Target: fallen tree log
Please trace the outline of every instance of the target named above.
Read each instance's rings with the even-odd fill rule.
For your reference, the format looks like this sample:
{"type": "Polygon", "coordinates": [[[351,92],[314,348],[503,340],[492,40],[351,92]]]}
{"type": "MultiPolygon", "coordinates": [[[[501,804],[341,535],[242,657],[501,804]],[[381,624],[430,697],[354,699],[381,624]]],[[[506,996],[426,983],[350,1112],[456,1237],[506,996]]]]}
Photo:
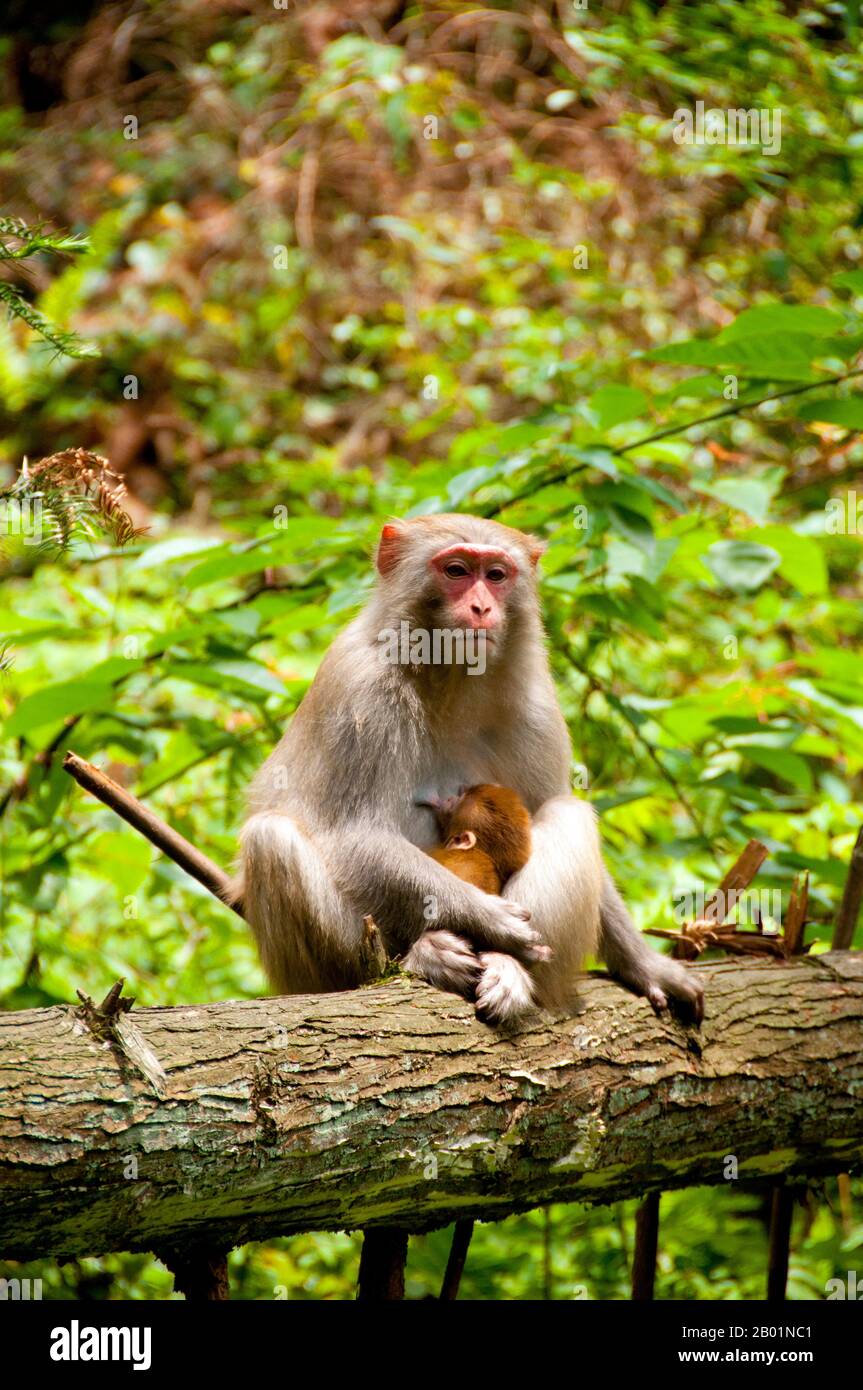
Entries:
{"type": "Polygon", "coordinates": [[[130,1016],[167,1076],[161,1097],[112,1041],[95,1037],[72,1006],[0,1014],[0,1258],[72,1257],[116,1251],[230,1245],[299,1231],[384,1226],[420,1231],[460,1218],[495,1218],[555,1201],[608,1202],[654,1190],[725,1181],[727,1156],[736,1156],[740,1181],[849,1171],[863,1160],[863,956],[831,953],[790,963],[724,962],[702,966],[709,1012],[699,1033],[663,1017],[607,979],[592,977],[585,983],[581,1013],[505,1038],[477,1022],[468,1004],[403,977],[348,993],[136,1010],[130,1016]]]}

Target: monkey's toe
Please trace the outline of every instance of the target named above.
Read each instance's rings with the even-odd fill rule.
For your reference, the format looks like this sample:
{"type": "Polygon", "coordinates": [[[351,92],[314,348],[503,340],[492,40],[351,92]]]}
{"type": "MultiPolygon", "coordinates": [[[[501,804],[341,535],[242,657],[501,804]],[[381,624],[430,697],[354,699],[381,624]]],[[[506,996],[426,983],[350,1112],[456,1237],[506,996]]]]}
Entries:
{"type": "Polygon", "coordinates": [[[479,959],[481,973],[476,994],[476,1013],[479,1020],[493,1026],[512,1024],[535,1007],[530,978],[522,965],[512,957],[499,953],[483,953],[479,959]]]}
{"type": "Polygon", "coordinates": [[[526,954],[532,963],[547,962],[553,958],[553,951],[548,945],[538,940],[526,949],[526,954]]]}
{"type": "Polygon", "coordinates": [[[410,950],[404,960],[404,967],[438,988],[461,995],[471,1001],[475,998],[477,983],[481,969],[479,961],[469,942],[453,933],[443,930],[425,932],[410,950]]]}
{"type": "Polygon", "coordinates": [[[646,992],[646,996],[656,1014],[659,1015],[665,1011],[668,1007],[668,1000],[663,990],[658,985],[650,985],[646,992]]]}
{"type": "Polygon", "coordinates": [[[673,992],[671,1003],[672,1008],[682,1019],[700,1025],[704,1017],[704,990],[701,982],[693,977],[689,977],[686,982],[687,987],[678,989],[673,992]]]}
{"type": "Polygon", "coordinates": [[[657,956],[658,965],[642,990],[658,1015],[668,1009],[683,1022],[700,1025],[704,1016],[704,988],[697,975],[678,962],[667,957],[657,956]]]}

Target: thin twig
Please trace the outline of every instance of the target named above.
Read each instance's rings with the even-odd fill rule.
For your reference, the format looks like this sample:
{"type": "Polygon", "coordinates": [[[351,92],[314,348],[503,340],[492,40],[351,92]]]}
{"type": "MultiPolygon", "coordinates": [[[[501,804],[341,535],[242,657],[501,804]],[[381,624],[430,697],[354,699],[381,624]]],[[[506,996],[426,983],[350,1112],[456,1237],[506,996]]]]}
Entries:
{"type": "Polygon", "coordinates": [[[625,704],[591,672],[582,667],[578,662],[570,648],[562,648],[562,653],[572,667],[576,671],[588,681],[592,692],[600,694],[625,721],[635,739],[646,752],[663,778],[673,789],[696,830],[703,838],[708,839],[706,829],[691,801],[672,772],[667,768],[654,747],[641,733],[634,721],[628,713],[625,704]]]}
{"type": "Polygon", "coordinates": [[[121,816],[125,821],[239,915],[243,917],[242,904],[231,899],[231,881],[221,868],[128,792],[90,763],[70,751],[64,758],[63,768],[84,788],[121,816]]]}
{"type": "Polygon", "coordinates": [[[784,1184],[779,1184],[773,1187],[771,1209],[768,1268],[767,1301],[773,1303],[785,1301],[789,1263],[791,1230],[794,1198],[793,1189],[784,1184]]]}
{"type": "Polygon", "coordinates": [[[658,1243],[660,1192],[656,1191],[648,1193],[639,1207],[636,1216],[635,1247],[633,1263],[631,1293],[632,1301],[653,1301],[658,1243]]]}
{"type": "Polygon", "coordinates": [[[440,1293],[440,1300],[453,1300],[457,1298],[460,1284],[474,1227],[474,1221],[470,1219],[463,1219],[456,1222],[450,1251],[440,1293]]]}
{"type": "MultiPolygon", "coordinates": [[[[686,432],[691,429],[736,415],[770,402],[795,396],[813,390],[834,385],[863,375],[863,368],[856,368],[851,371],[825,378],[816,382],[804,383],[754,399],[739,401],[733,405],[700,417],[665,427],[623,445],[611,446],[596,442],[586,447],[605,448],[612,457],[620,457],[649,445],[686,432]]],[[[506,499],[506,507],[525,499],[544,488],[555,486],[568,480],[587,466],[583,462],[548,476],[539,476],[531,480],[520,493],[515,493],[506,499]]]]}

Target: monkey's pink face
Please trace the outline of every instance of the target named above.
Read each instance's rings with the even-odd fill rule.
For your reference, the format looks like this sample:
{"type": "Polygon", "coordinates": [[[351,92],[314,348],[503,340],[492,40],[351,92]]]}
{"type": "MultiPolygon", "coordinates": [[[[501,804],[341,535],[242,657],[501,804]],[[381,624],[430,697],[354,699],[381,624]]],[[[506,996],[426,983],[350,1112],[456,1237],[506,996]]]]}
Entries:
{"type": "Polygon", "coordinates": [[[507,603],[518,578],[517,566],[509,554],[499,548],[458,543],[435,554],[430,563],[438,590],[447,605],[450,623],[453,628],[478,630],[493,633],[504,625],[507,603]]]}

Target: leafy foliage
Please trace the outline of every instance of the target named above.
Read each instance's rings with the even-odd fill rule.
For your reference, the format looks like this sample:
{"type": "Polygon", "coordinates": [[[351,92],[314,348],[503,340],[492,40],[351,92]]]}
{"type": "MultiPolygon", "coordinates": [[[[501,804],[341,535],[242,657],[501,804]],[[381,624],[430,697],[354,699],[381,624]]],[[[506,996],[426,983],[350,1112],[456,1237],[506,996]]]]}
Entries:
{"type": "MultiPolygon", "coordinates": [[[[12,481],[21,455],[95,444],[128,483],[132,536],[71,529],[62,553],[14,536],[0,618],[3,799],[0,995],[10,1009],[101,994],[123,974],[142,1003],[188,1002],[264,992],[249,937],[228,912],[65,779],[58,756],[66,746],[98,761],[219,863],[232,860],[244,786],[306,690],[325,648],[368,594],[370,549],[386,516],[464,508],[544,535],[542,594],[554,669],[574,740],[577,778],[601,813],[609,859],[641,926],[668,926],[681,893],[714,885],[750,835],[772,849],[757,883],[786,897],[795,872],[811,870],[810,934],[826,945],[863,806],[863,490],[859,486],[863,413],[863,242],[859,219],[863,102],[855,7],[805,11],[770,0],[639,3],[594,15],[534,4],[416,7],[405,25],[342,19],[324,4],[238,16],[231,6],[138,6],[116,46],[108,10],[81,33],[72,70],[92,87],[39,116],[9,100],[0,114],[0,161],[15,205],[89,234],[16,233],[23,253],[77,252],[28,309],[101,345],[99,361],[47,360],[23,325],[0,328],[0,444],[12,481]],[[697,102],[782,110],[781,151],[673,143],[673,111],[697,102]],[[127,111],[137,112],[138,139],[120,134],[127,111]]],[[[464,1288],[476,1297],[625,1296],[632,1227],[629,1212],[556,1210],[481,1229],[464,1288]]],[[[664,1198],[662,1296],[756,1298],[762,1287],[765,1239],[751,1195],[709,1191],[664,1198]]],[[[245,1296],[349,1297],[357,1247],[349,1238],[309,1237],[235,1253],[232,1277],[245,1296]]],[[[825,1279],[859,1262],[860,1223],[837,1207],[798,1216],[792,1296],[822,1296],[825,1279]]],[[[170,1285],[157,1265],[124,1257],[50,1273],[55,1292],[89,1283],[138,1296],[166,1296],[170,1285]]],[[[410,1292],[433,1291],[445,1260],[441,1234],[416,1242],[410,1292]]]]}
{"type": "MultiPolygon", "coordinates": [[[[77,253],[86,250],[87,244],[85,237],[74,235],[60,235],[47,233],[40,227],[29,227],[19,219],[12,217],[0,217],[0,262],[21,262],[37,253],[77,253]]],[[[20,289],[8,281],[0,280],[0,301],[6,305],[10,315],[26,324],[58,353],[73,357],[85,357],[98,355],[97,348],[83,342],[76,333],[60,330],[25,298],[20,289]]]]}

